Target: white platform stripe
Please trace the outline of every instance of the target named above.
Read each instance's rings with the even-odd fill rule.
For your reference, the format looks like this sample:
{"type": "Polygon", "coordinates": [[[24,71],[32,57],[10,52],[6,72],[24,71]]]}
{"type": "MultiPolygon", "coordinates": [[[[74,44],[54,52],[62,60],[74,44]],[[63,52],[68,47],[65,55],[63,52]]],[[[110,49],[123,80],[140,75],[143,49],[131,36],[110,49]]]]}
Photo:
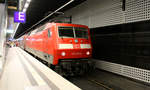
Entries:
{"type": "MultiPolygon", "coordinates": [[[[33,68],[26,60],[22,59],[24,63],[29,69],[28,68],[29,71],[32,75],[40,87],[42,85],[47,85],[44,81],[39,75],[33,68]]],[[[23,56],[21,55],[20,56],[23,58],[23,56]]],[[[22,53],[18,53],[20,54],[22,53]]]]}
{"type": "Polygon", "coordinates": [[[46,83],[44,81],[33,68],[30,64],[29,66],[29,63],[25,61],[25,65],[26,64],[29,69],[30,67],[29,71],[30,71],[32,75],[35,79],[39,85],[46,85],[46,83]]]}
{"type": "Polygon", "coordinates": [[[87,49],[91,48],[91,45],[89,44],[80,44],[81,49],[83,49],[87,48],[87,49]]]}
{"type": "Polygon", "coordinates": [[[38,61],[26,52],[25,53],[22,49],[18,48],[20,52],[24,53],[24,55],[25,55],[30,58],[31,58],[31,62],[33,63],[34,61],[34,65],[37,65],[37,68],[45,75],[49,77],[46,77],[59,88],[62,90],[71,90],[69,89],[74,90],[82,90],[76,86],[72,83],[71,83],[67,80],[63,78],[61,77],[63,76],[61,76],[52,70],[48,68],[48,67],[44,65],[40,62],[38,61]]]}
{"type": "Polygon", "coordinates": [[[59,44],[59,49],[73,49],[73,44],[59,44]]]}

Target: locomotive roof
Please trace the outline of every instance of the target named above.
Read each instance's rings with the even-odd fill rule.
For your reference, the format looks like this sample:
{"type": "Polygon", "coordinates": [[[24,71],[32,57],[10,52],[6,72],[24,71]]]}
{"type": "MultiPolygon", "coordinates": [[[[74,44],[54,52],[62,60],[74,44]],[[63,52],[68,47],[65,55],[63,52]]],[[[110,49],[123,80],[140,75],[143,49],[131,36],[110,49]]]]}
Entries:
{"type": "Polygon", "coordinates": [[[78,24],[66,23],[54,23],[56,22],[49,23],[51,22],[47,23],[47,25],[50,24],[50,25],[55,24],[59,26],[60,25],[61,26],[65,25],[65,26],[69,25],[67,26],[76,26],[89,28],[87,27],[89,26],[78,24]]]}

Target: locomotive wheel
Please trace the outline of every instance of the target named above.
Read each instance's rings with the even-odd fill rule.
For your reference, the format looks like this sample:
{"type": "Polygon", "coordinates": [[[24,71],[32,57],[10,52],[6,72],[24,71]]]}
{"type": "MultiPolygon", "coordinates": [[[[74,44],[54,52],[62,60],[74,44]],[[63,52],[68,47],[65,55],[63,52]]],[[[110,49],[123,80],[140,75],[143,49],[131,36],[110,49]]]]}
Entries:
{"type": "Polygon", "coordinates": [[[58,66],[54,66],[54,71],[57,73],[62,76],[66,76],[66,75],[63,71],[61,67],[62,66],[56,65],[58,66]]]}
{"type": "Polygon", "coordinates": [[[55,69],[55,66],[49,63],[47,63],[47,66],[53,70],[55,69]]]}

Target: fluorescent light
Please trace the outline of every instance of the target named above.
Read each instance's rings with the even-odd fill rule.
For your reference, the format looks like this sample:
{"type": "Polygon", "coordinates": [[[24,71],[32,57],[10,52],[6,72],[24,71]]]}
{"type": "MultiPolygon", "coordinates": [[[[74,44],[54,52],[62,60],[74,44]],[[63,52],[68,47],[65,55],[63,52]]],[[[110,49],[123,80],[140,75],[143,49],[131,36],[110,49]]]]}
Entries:
{"type": "Polygon", "coordinates": [[[8,9],[12,9],[17,10],[17,7],[13,6],[8,6],[8,9]]]}
{"type": "Polygon", "coordinates": [[[21,23],[17,23],[16,28],[15,26],[15,30],[12,36],[14,38],[16,32],[20,24],[21,23]]]}
{"type": "Polygon", "coordinates": [[[24,7],[23,12],[26,12],[26,8],[25,9],[24,7]]]}
{"type": "Polygon", "coordinates": [[[26,12],[27,8],[28,8],[31,1],[32,0],[26,0],[26,2],[23,9],[23,12],[26,12]]]}
{"type": "Polygon", "coordinates": [[[31,0],[27,0],[27,2],[31,2],[31,0]]]}
{"type": "Polygon", "coordinates": [[[25,3],[25,4],[24,8],[28,8],[29,4],[30,3],[25,3]]]}
{"type": "Polygon", "coordinates": [[[7,30],[6,29],[6,33],[13,33],[15,31],[13,30],[9,30],[11,29],[7,30]]]}

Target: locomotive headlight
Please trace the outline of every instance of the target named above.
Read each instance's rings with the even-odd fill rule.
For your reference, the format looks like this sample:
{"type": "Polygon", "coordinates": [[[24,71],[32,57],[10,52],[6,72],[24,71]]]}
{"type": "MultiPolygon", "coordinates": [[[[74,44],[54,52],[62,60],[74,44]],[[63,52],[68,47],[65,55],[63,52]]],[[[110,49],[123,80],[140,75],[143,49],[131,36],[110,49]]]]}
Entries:
{"type": "Polygon", "coordinates": [[[90,55],[90,52],[88,51],[85,53],[88,55],[90,55]]]}
{"type": "Polygon", "coordinates": [[[61,55],[64,56],[67,54],[64,52],[62,52],[61,55]]]}

